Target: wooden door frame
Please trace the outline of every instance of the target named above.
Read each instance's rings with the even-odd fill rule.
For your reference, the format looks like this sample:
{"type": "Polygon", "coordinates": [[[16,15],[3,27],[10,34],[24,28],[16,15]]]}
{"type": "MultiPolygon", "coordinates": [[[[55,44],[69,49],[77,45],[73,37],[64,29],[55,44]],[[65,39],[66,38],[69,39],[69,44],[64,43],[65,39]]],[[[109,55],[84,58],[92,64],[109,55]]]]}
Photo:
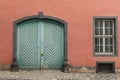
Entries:
{"type": "Polygon", "coordinates": [[[14,22],[13,23],[13,58],[11,66],[11,71],[15,71],[18,70],[17,57],[17,53],[16,55],[17,51],[17,43],[16,45],[17,41],[17,33],[16,35],[17,31],[17,25],[22,22],[29,20],[37,19],[44,20],[50,20],[58,22],[64,25],[63,27],[64,29],[64,62],[62,66],[62,70],[64,71],[67,72],[65,71],[67,66],[68,66],[68,61],[67,46],[67,40],[68,42],[67,35],[67,22],[61,19],[55,17],[44,15],[43,12],[39,12],[38,15],[29,16],[19,19],[14,22]]]}

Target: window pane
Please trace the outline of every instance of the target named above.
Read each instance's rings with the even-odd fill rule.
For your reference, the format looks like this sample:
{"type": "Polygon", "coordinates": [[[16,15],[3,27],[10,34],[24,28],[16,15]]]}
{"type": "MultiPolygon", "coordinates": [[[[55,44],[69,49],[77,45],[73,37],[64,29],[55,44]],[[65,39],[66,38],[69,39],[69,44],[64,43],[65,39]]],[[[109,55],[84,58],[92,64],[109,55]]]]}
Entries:
{"type": "Polygon", "coordinates": [[[103,28],[100,28],[100,35],[103,35],[103,28]]]}
{"type": "Polygon", "coordinates": [[[109,28],[105,28],[105,35],[109,35],[109,28]]]}
{"type": "Polygon", "coordinates": [[[100,52],[103,52],[103,46],[100,46],[100,52]]]}
{"type": "Polygon", "coordinates": [[[99,35],[99,29],[97,27],[95,30],[95,35],[99,35]]]}
{"type": "Polygon", "coordinates": [[[99,44],[99,38],[95,38],[95,44],[99,44]]]}
{"type": "Polygon", "coordinates": [[[99,20],[95,21],[95,35],[103,35],[103,21],[99,20]]]}
{"type": "Polygon", "coordinates": [[[103,27],[103,21],[101,20],[96,20],[95,23],[95,27],[103,27]]]}
{"type": "Polygon", "coordinates": [[[109,44],[109,40],[108,42],[109,38],[105,38],[105,44],[109,44]]]}
{"type": "Polygon", "coordinates": [[[109,52],[109,46],[105,46],[105,52],[109,52]]]}
{"type": "Polygon", "coordinates": [[[100,38],[100,44],[103,45],[103,38],[100,38]]]}
{"type": "Polygon", "coordinates": [[[113,38],[110,38],[110,44],[113,44],[113,38]]]}
{"type": "Polygon", "coordinates": [[[113,46],[110,46],[110,52],[113,52],[113,46]]]}
{"type": "Polygon", "coordinates": [[[95,46],[95,52],[99,52],[99,46],[95,46]]]}
{"type": "Polygon", "coordinates": [[[112,31],[113,32],[112,30],[113,26],[113,21],[105,21],[105,35],[112,35],[112,31]]]}
{"type": "Polygon", "coordinates": [[[112,29],[113,25],[113,21],[110,21],[110,26],[112,29]]]}
{"type": "Polygon", "coordinates": [[[105,21],[105,27],[108,27],[109,25],[108,21],[105,21]]]}
{"type": "Polygon", "coordinates": [[[110,28],[110,35],[114,34],[113,33],[112,28],[110,28]]]}
{"type": "Polygon", "coordinates": [[[99,21],[96,20],[95,23],[95,27],[98,27],[99,21]]]}
{"type": "Polygon", "coordinates": [[[111,38],[107,37],[109,38],[105,38],[105,44],[113,44],[113,38],[111,38]]]}
{"type": "Polygon", "coordinates": [[[103,27],[103,21],[100,21],[100,23],[99,27],[103,27]]]}
{"type": "Polygon", "coordinates": [[[112,27],[112,25],[111,21],[105,21],[105,27],[112,27]]]}

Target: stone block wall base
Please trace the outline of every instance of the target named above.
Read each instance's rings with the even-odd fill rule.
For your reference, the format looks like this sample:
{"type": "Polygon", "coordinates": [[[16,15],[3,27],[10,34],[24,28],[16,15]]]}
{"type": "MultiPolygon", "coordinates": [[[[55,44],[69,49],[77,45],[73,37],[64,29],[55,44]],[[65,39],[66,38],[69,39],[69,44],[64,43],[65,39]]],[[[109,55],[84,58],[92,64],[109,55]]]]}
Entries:
{"type": "Polygon", "coordinates": [[[86,66],[88,67],[83,66],[77,67],[72,66],[69,68],[69,72],[75,72],[88,73],[96,73],[96,68],[94,67],[90,67],[86,66]]]}
{"type": "Polygon", "coordinates": [[[2,64],[0,64],[0,70],[10,70],[10,65],[2,64]]]}
{"type": "Polygon", "coordinates": [[[120,68],[116,68],[115,71],[115,73],[120,73],[120,68]]]}

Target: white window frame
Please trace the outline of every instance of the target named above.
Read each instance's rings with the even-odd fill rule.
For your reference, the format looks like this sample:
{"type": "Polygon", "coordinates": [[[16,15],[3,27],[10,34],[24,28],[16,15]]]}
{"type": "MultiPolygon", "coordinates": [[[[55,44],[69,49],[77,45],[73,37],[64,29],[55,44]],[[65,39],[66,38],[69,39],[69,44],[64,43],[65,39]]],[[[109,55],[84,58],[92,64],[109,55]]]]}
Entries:
{"type": "MultiPolygon", "coordinates": [[[[117,43],[116,45],[117,39],[117,17],[94,17],[93,20],[93,25],[94,23],[93,27],[93,31],[94,35],[93,33],[94,37],[93,35],[94,40],[93,44],[94,42],[94,44],[93,48],[94,46],[94,55],[97,56],[116,56],[117,54],[117,43]],[[96,27],[95,22],[96,20],[100,21],[104,21],[102,23],[103,27],[102,25],[103,30],[101,31],[103,31],[102,34],[104,35],[95,35],[95,31],[96,27]],[[105,35],[105,21],[112,21],[113,25],[112,23],[112,28],[113,34],[111,35],[105,35]],[[113,47],[113,51],[112,52],[108,51],[110,52],[106,52],[105,50],[105,46],[108,45],[109,45],[109,50],[110,50],[111,44],[105,44],[105,38],[106,38],[112,38],[113,42],[112,47],[113,47]],[[98,46],[99,50],[97,53],[95,47],[96,47],[95,40],[95,38],[100,38],[98,39],[102,38],[103,40],[102,44],[103,50],[103,52],[100,52],[100,48],[101,44],[100,46],[100,42],[99,40],[99,45],[97,44],[99,47],[98,46]]],[[[100,33],[100,29],[98,29],[99,31],[100,33]]],[[[111,41],[109,39],[107,40],[111,41]]]]}

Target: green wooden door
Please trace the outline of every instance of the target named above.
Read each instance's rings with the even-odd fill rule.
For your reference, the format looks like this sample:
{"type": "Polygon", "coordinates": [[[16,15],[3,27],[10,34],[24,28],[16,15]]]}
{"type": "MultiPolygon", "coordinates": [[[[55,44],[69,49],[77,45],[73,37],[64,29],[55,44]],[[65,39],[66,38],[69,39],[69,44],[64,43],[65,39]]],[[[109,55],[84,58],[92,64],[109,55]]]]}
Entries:
{"type": "Polygon", "coordinates": [[[41,45],[41,49],[43,53],[41,60],[42,64],[41,62],[41,68],[46,69],[46,68],[49,69],[57,69],[61,68],[63,63],[64,57],[64,44],[63,40],[64,42],[63,38],[64,40],[63,36],[64,38],[63,33],[64,33],[63,31],[63,27],[60,26],[64,26],[59,23],[52,21],[48,20],[44,20],[43,22],[42,31],[41,29],[42,33],[40,34],[44,35],[41,37],[43,37],[42,40],[43,44],[41,45]]]}
{"type": "Polygon", "coordinates": [[[48,20],[28,20],[30,21],[26,21],[20,24],[18,24],[17,31],[17,61],[19,68],[36,69],[60,69],[62,66],[64,59],[64,32],[63,25],[57,22],[52,21],[48,20]]]}
{"type": "Polygon", "coordinates": [[[38,65],[40,65],[39,60],[40,57],[38,49],[38,20],[31,20],[23,22],[19,24],[18,23],[17,30],[17,61],[19,68],[25,69],[26,68],[30,69],[31,68],[35,69],[39,69],[40,66],[38,65]]]}

